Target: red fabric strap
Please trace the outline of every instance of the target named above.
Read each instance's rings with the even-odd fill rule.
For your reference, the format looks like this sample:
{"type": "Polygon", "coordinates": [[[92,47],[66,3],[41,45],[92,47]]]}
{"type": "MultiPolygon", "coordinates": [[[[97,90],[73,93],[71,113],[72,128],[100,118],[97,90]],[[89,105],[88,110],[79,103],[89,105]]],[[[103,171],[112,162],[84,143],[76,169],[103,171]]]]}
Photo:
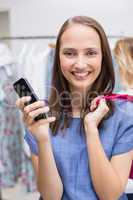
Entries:
{"type": "Polygon", "coordinates": [[[96,104],[97,102],[97,106],[99,104],[100,100],[104,98],[106,100],[112,100],[112,101],[117,99],[124,100],[128,101],[133,102],[133,96],[125,94],[110,94],[112,95],[108,95],[102,96],[98,98],[96,104]]]}

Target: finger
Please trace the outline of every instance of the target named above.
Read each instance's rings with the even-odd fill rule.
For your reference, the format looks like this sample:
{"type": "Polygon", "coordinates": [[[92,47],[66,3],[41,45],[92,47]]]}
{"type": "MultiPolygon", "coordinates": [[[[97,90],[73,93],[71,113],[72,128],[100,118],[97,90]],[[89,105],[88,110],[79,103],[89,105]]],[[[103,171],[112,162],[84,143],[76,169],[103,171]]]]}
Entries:
{"type": "Polygon", "coordinates": [[[99,96],[93,99],[91,103],[90,110],[93,111],[98,107],[98,101],[101,101],[99,100],[103,98],[102,94],[101,96],[99,96]]]}
{"type": "Polygon", "coordinates": [[[25,117],[27,121],[28,124],[34,123],[33,122],[35,118],[36,117],[41,114],[46,113],[49,111],[49,107],[42,107],[44,108],[40,108],[32,111],[27,114],[27,117],[25,114],[25,117]]]}
{"type": "Polygon", "coordinates": [[[94,102],[95,106],[98,106],[101,100],[104,99],[104,95],[101,95],[97,97],[94,99],[94,102]]]}
{"type": "MultiPolygon", "coordinates": [[[[30,112],[37,109],[45,106],[45,102],[43,101],[38,101],[29,105],[24,108],[24,112],[28,114],[30,112]]],[[[47,107],[47,106],[46,105],[46,107],[47,107]]]]}
{"type": "Polygon", "coordinates": [[[56,117],[52,116],[54,117],[49,117],[46,119],[40,119],[40,120],[36,122],[32,119],[31,120],[30,122],[29,120],[28,127],[34,123],[39,123],[39,125],[43,124],[42,125],[51,123],[55,121],[56,119],[56,117]]]}
{"type": "Polygon", "coordinates": [[[23,115],[22,119],[25,124],[27,125],[27,115],[23,115]]]}
{"type": "Polygon", "coordinates": [[[96,109],[97,105],[96,106],[94,101],[92,102],[91,103],[90,110],[93,111],[96,109]]]}
{"type": "Polygon", "coordinates": [[[46,120],[50,123],[53,122],[57,119],[56,118],[54,115],[53,117],[50,117],[46,120]]]}
{"type": "Polygon", "coordinates": [[[109,110],[109,108],[107,104],[105,99],[101,99],[99,105],[99,109],[102,110],[103,114],[106,114],[109,110]]]}
{"type": "Polygon", "coordinates": [[[54,116],[50,117],[46,118],[48,119],[42,119],[37,122],[38,123],[42,124],[43,122],[43,124],[46,123],[50,123],[55,121],[56,119],[56,117],[54,116]]]}
{"type": "Polygon", "coordinates": [[[49,107],[42,107],[44,108],[39,108],[30,112],[28,115],[29,117],[34,118],[38,116],[40,114],[47,113],[49,111],[49,107]]]}
{"type": "Polygon", "coordinates": [[[99,104],[100,105],[107,105],[106,101],[103,97],[103,99],[100,99],[99,104]]]}
{"type": "Polygon", "coordinates": [[[26,97],[19,98],[16,102],[16,106],[20,109],[23,110],[25,106],[24,103],[28,102],[32,99],[31,98],[30,96],[26,96],[26,97]]]}

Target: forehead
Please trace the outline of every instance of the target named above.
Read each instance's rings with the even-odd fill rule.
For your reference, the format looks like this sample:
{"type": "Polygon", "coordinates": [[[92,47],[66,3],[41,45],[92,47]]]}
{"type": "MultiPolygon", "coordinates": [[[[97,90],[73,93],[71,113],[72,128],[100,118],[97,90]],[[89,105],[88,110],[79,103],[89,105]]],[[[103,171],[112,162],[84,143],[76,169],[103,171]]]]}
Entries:
{"type": "Polygon", "coordinates": [[[61,41],[61,47],[64,48],[69,47],[82,48],[95,47],[100,48],[101,44],[100,38],[96,30],[91,27],[84,25],[78,24],[74,24],[67,28],[67,30],[62,34],[61,41]]]}

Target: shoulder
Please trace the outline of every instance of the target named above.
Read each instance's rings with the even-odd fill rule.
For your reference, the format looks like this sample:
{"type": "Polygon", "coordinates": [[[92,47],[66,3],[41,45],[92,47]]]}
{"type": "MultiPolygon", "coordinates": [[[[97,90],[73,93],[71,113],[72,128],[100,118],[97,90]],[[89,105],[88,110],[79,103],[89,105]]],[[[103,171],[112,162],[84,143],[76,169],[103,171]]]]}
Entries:
{"type": "Polygon", "coordinates": [[[114,103],[114,111],[112,115],[106,120],[104,121],[101,132],[101,138],[104,145],[105,150],[111,154],[109,155],[114,155],[123,153],[127,152],[132,149],[133,149],[133,103],[129,102],[122,101],[118,101],[114,103]]]}
{"type": "Polygon", "coordinates": [[[114,110],[111,116],[106,120],[105,121],[105,125],[108,124],[106,125],[112,129],[110,130],[116,131],[114,132],[118,132],[119,129],[121,129],[121,130],[127,127],[133,127],[133,102],[126,101],[122,100],[118,100],[120,101],[114,102],[114,110]]]}
{"type": "Polygon", "coordinates": [[[114,104],[114,108],[113,112],[108,119],[105,120],[104,123],[105,126],[111,127],[111,129],[117,129],[120,124],[121,126],[121,122],[122,124],[126,119],[126,121],[130,121],[130,123],[133,123],[133,102],[125,101],[121,100],[121,101],[119,100],[117,101],[115,101],[114,104]]]}
{"type": "Polygon", "coordinates": [[[107,136],[110,137],[112,139],[116,140],[116,139],[125,135],[126,136],[127,134],[127,140],[133,138],[133,104],[132,102],[122,101],[123,100],[115,102],[114,103],[114,110],[112,114],[109,118],[105,120],[102,127],[101,126],[101,130],[106,136],[106,132],[110,132],[111,133],[107,136]],[[130,134],[130,138],[129,136],[130,134]]]}
{"type": "Polygon", "coordinates": [[[127,118],[125,119],[129,118],[127,119],[133,119],[133,102],[123,100],[119,100],[113,105],[115,105],[114,114],[115,115],[121,119],[121,120],[127,118]]]}

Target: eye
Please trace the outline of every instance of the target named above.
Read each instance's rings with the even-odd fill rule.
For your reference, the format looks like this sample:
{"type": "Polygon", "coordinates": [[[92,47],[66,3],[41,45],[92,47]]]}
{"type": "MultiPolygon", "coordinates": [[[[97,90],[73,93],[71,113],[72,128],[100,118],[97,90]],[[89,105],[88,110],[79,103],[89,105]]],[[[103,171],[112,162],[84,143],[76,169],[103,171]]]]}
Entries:
{"type": "Polygon", "coordinates": [[[75,52],[67,51],[66,51],[62,53],[64,54],[64,55],[68,57],[72,57],[76,55],[76,53],[75,52]]]}
{"type": "Polygon", "coordinates": [[[97,52],[95,51],[88,51],[86,54],[89,56],[93,56],[97,55],[97,52]]]}

